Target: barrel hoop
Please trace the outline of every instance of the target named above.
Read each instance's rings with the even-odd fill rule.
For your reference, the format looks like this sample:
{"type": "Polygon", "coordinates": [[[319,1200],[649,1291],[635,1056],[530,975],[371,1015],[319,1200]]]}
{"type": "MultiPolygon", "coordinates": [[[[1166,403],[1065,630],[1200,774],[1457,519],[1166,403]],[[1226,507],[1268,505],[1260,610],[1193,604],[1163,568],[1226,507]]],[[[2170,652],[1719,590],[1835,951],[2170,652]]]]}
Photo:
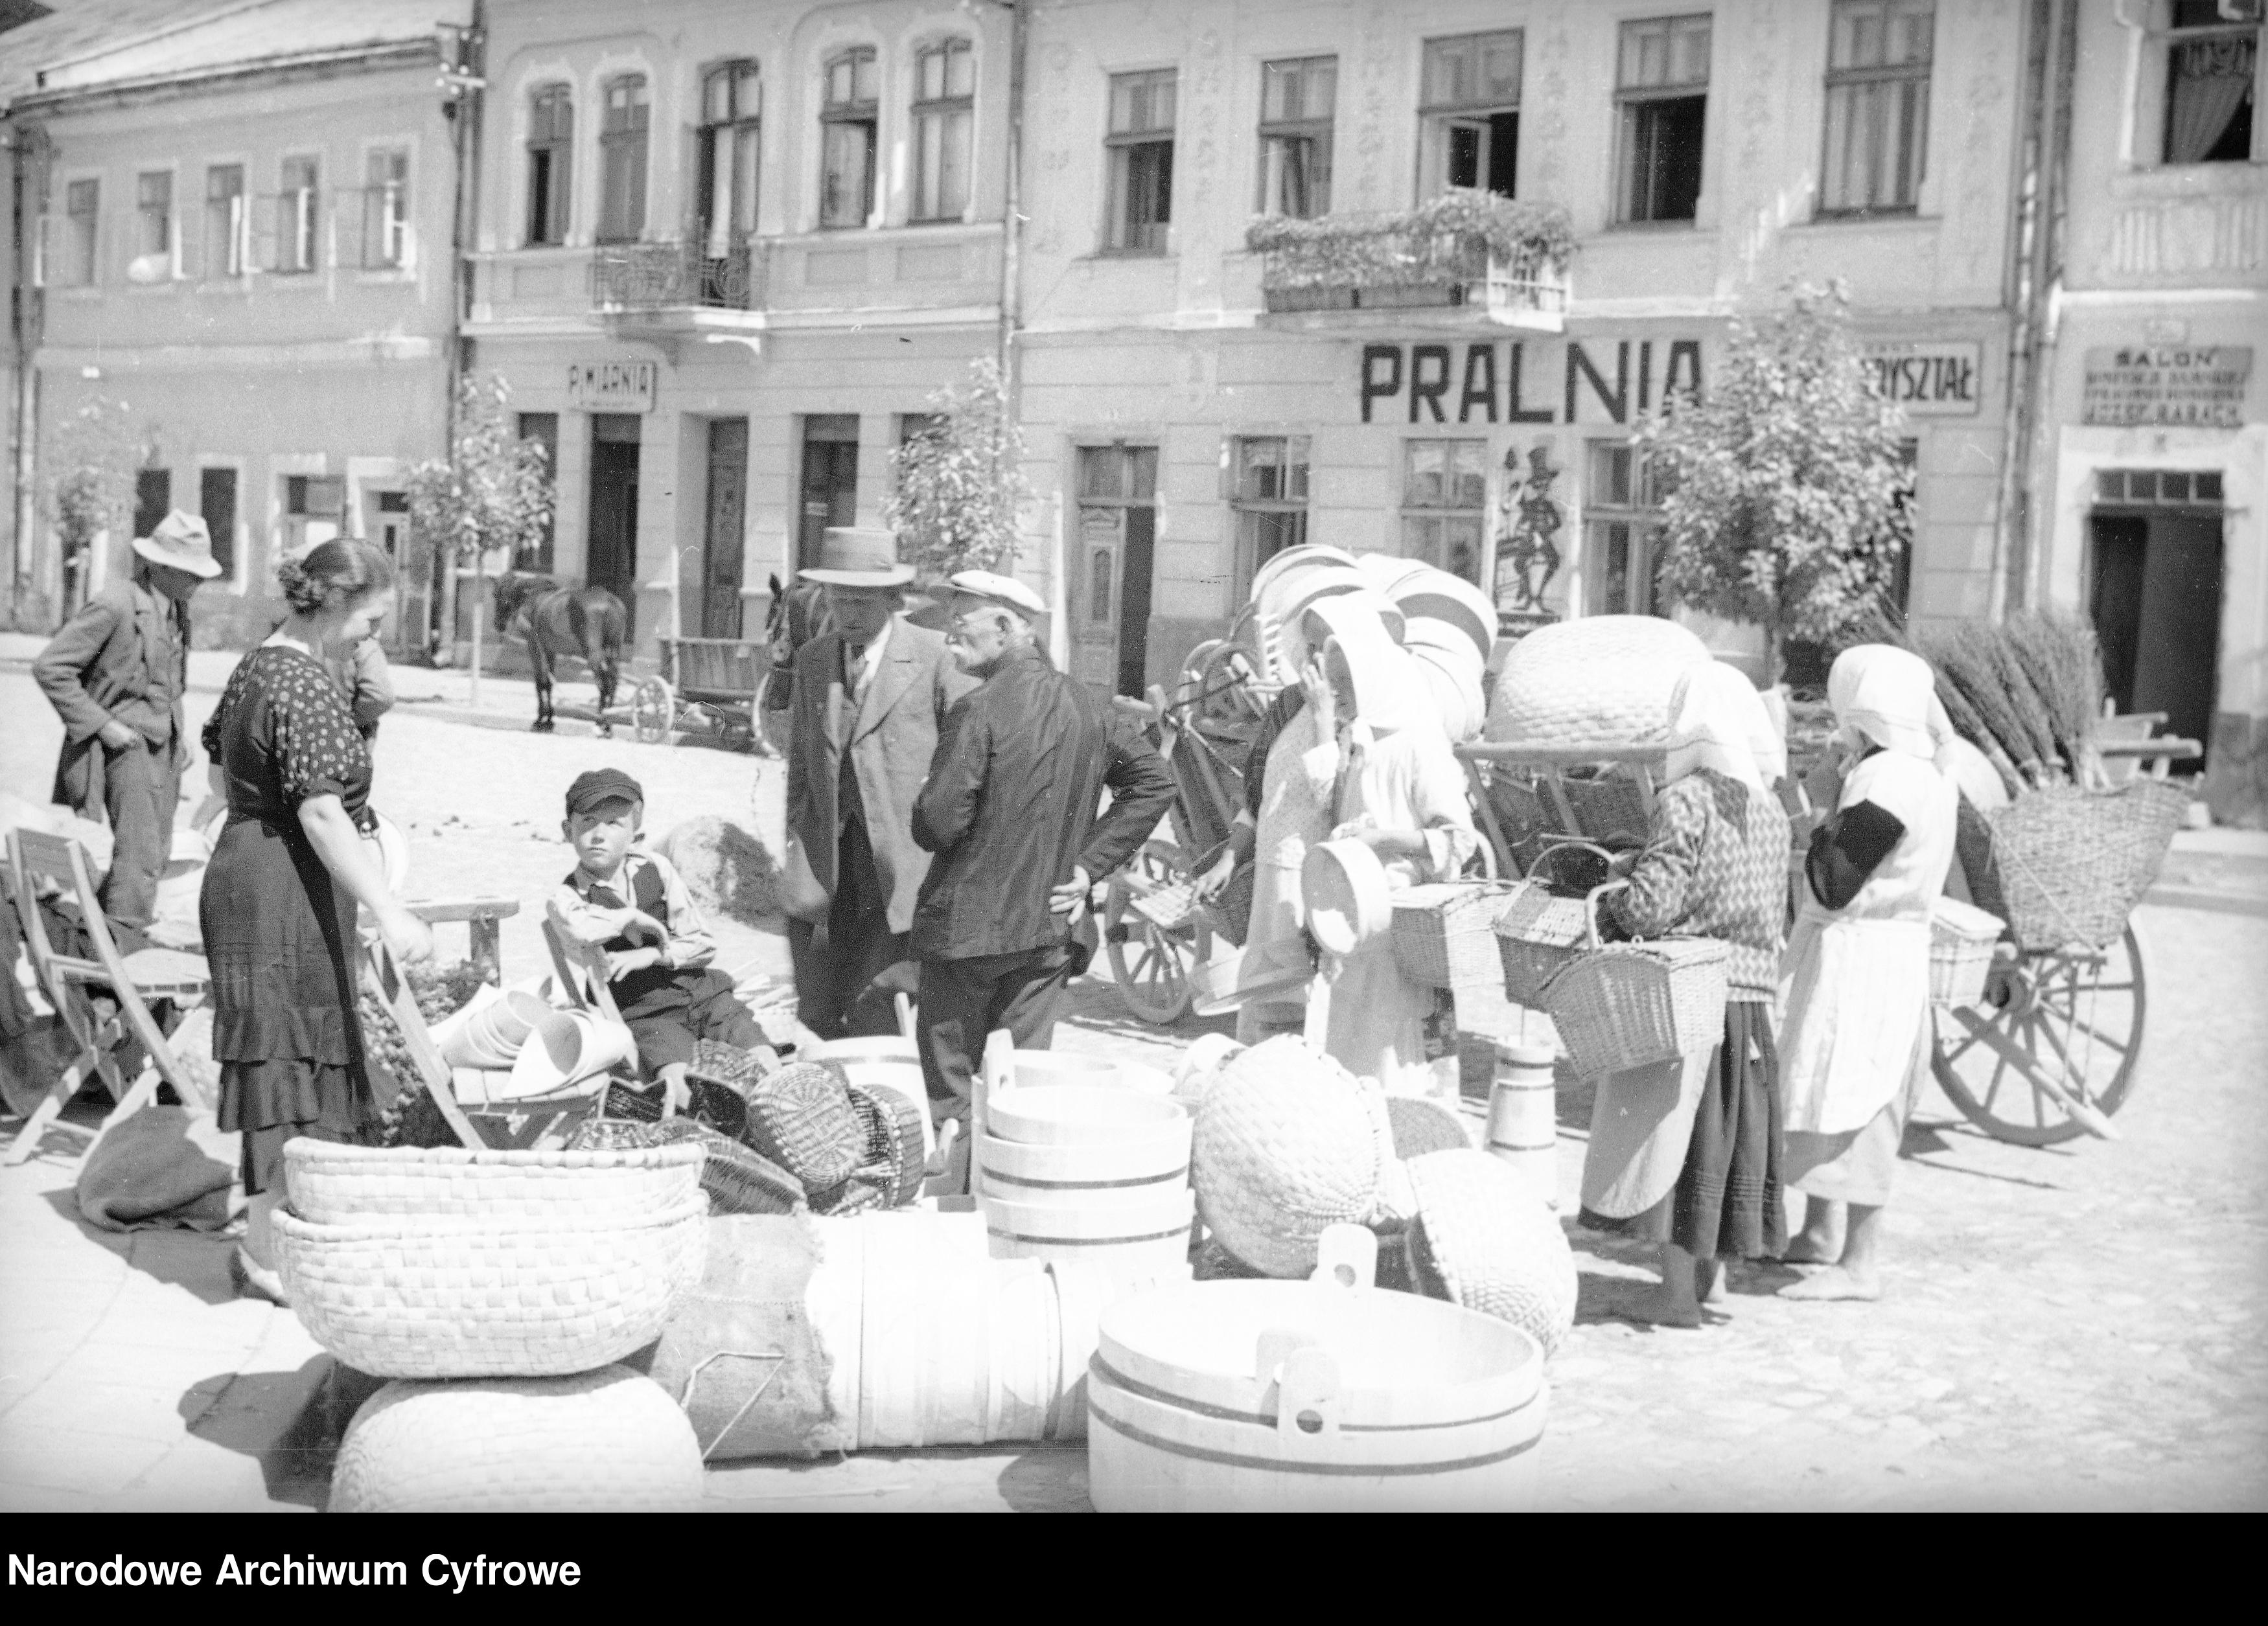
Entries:
{"type": "Polygon", "coordinates": [[[1101,1425],[1130,1440],[1173,1455],[1231,1467],[1275,1472],[1347,1477],[1398,1477],[1450,1473],[1492,1466],[1528,1452],[1540,1444],[1540,1431],[1497,1452],[1446,1461],[1396,1464],[1364,1464],[1307,1461],[1261,1457],[1191,1446],[1165,1438],[1109,1415],[1103,1408],[1089,1404],[1089,1428],[1101,1425]]]}
{"type": "Polygon", "coordinates": [[[1049,1190],[1094,1190],[1127,1188],[1181,1181],[1188,1174],[1188,1165],[1152,1177],[1112,1181],[1057,1181],[1030,1179],[1005,1174],[987,1165],[983,1171],[986,1178],[1000,1184],[1049,1190]]]}
{"type": "Polygon", "coordinates": [[[1498,1150],[1525,1152],[1537,1152],[1556,1150],[1556,1139],[1547,1141],[1531,1142],[1491,1137],[1487,1143],[1488,1148],[1492,1151],[1498,1150]]]}
{"type": "Polygon", "coordinates": [[[1175,1237],[1187,1238],[1190,1227],[1187,1222],[1155,1233],[1095,1238],[1058,1238],[1003,1231],[988,1226],[988,1235],[1014,1242],[1063,1247],[1117,1247],[1162,1240],[1175,1237]]]}
{"type": "MultiPolygon", "coordinates": [[[[1110,1366],[1099,1352],[1090,1358],[1089,1377],[1160,1404],[1221,1420],[1276,1428],[1277,1417],[1219,1406],[1162,1390],[1124,1376],[1110,1366]]],[[[1381,1425],[1341,1424],[1342,1433],[1417,1433],[1436,1429],[1461,1428],[1498,1422],[1528,1409],[1543,1393],[1540,1384],[1536,1396],[1495,1414],[1432,1424],[1381,1425]]]]}

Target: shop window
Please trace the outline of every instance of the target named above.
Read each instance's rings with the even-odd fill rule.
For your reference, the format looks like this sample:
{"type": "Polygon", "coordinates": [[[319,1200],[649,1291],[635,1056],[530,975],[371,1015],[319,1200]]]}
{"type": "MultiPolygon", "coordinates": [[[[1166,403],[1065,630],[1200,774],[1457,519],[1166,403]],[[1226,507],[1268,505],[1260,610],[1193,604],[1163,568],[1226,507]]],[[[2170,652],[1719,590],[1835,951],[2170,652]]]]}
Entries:
{"type": "Polygon", "coordinates": [[[404,148],[375,149],[366,155],[363,217],[364,248],[362,264],[368,269],[399,269],[409,265],[411,228],[409,210],[409,151],[404,148]]]}
{"type": "Polygon", "coordinates": [[[2164,161],[2169,164],[2242,163],[2252,158],[2262,60],[2262,6],[2257,0],[2175,0],[2169,9],[2170,31],[2166,35],[2164,161]]]}
{"type": "Polygon", "coordinates": [[[1168,246],[1178,75],[1167,70],[1111,76],[1110,114],[1107,146],[1109,190],[1105,247],[1116,253],[1163,254],[1168,246]]]}
{"type": "Polygon", "coordinates": [[[1513,29],[1427,41],[1425,48],[1421,116],[1421,195],[1431,195],[1447,188],[1483,189],[1506,197],[1514,196],[1523,45],[1523,31],[1513,29]]]}
{"type": "Polygon", "coordinates": [[[205,197],[204,275],[210,277],[243,276],[250,265],[250,217],[245,188],[245,170],[242,165],[219,165],[208,167],[205,197]]]}
{"type": "Polygon", "coordinates": [[[831,230],[865,227],[873,211],[879,99],[877,55],[873,48],[856,48],[836,55],[826,63],[824,99],[821,111],[821,175],[820,226],[831,230]]]}
{"type": "Polygon", "coordinates": [[[63,215],[49,220],[43,280],[48,285],[63,287],[92,285],[96,280],[99,181],[90,179],[68,182],[65,190],[63,215]]]}
{"type": "Polygon", "coordinates": [[[1402,554],[1455,574],[1479,585],[1487,502],[1487,443],[1479,439],[1412,440],[1405,443],[1401,498],[1402,554]]]}
{"type": "Polygon", "coordinates": [[[318,263],[319,193],[319,160],[312,156],[284,158],[280,168],[278,194],[274,200],[267,261],[269,269],[287,275],[313,272],[318,263]]]}
{"type": "Polygon", "coordinates": [[[1322,216],[1329,211],[1336,66],[1335,55],[1265,63],[1260,141],[1260,180],[1258,213],[1304,218],[1322,216]]]}
{"type": "Polygon", "coordinates": [[[704,254],[720,258],[756,230],[760,148],[761,86],[757,64],[742,60],[712,69],[703,81],[703,120],[699,137],[699,194],[704,254]]]}
{"type": "Polygon", "coordinates": [[[1914,210],[1925,172],[1935,0],[1836,0],[1831,19],[1829,69],[1826,79],[1824,141],[1819,210],[1823,215],[1860,215],[1914,210]]]}
{"type": "Polygon", "coordinates": [[[1248,593],[1252,578],[1259,566],[1284,548],[1303,543],[1307,539],[1310,441],[1307,437],[1240,438],[1233,442],[1230,502],[1236,517],[1236,600],[1241,602],[1248,593]]]}
{"type": "Polygon", "coordinates": [[[924,48],[917,55],[915,99],[911,110],[915,142],[915,181],[910,218],[916,221],[954,221],[962,218],[968,205],[975,58],[969,40],[954,38],[924,48]]]}
{"type": "Polygon", "coordinates": [[[238,498],[238,471],[232,467],[204,467],[199,471],[200,513],[208,526],[215,560],[221,565],[221,579],[227,580],[234,576],[238,498]]]}
{"type": "Polygon", "coordinates": [[[2118,505],[2220,508],[2224,503],[2223,475],[2221,470],[2102,469],[2095,474],[2096,500],[2103,504],[2118,505]]]}
{"type": "Polygon", "coordinates": [[[624,242],[638,240],[644,230],[649,130],[651,112],[646,79],[640,74],[615,78],[605,86],[600,139],[601,199],[598,241],[624,242]]]}
{"type": "Polygon", "coordinates": [[[918,437],[943,427],[945,423],[944,415],[927,413],[909,413],[899,415],[899,447],[903,448],[918,437]]]}
{"type": "Polygon", "coordinates": [[[523,441],[534,441],[544,449],[546,477],[556,495],[552,511],[547,511],[540,541],[519,550],[514,568],[548,574],[553,567],[559,417],[555,412],[518,414],[518,436],[523,441]]]}
{"type": "Polygon", "coordinates": [[[1616,90],[1620,148],[1616,219],[1628,223],[1690,221],[1695,218],[1701,183],[1712,32],[1711,17],[1701,14],[1623,23],[1620,33],[1616,90]]]}
{"type": "Polygon", "coordinates": [[[342,478],[306,475],[285,475],[284,480],[284,548],[287,553],[318,544],[339,535],[346,500],[342,478]]]}
{"type": "Polygon", "coordinates": [[[1655,578],[1660,542],[1660,492],[1658,482],[1637,451],[1624,442],[1592,442],[1586,446],[1585,549],[1590,614],[1663,614],[1655,578]]]}
{"type": "Polygon", "coordinates": [[[537,90],[532,97],[527,144],[528,206],[526,241],[528,246],[555,246],[565,243],[570,216],[572,131],[571,92],[566,85],[550,85],[537,90]]]}
{"type": "Polygon", "coordinates": [[[135,255],[128,269],[129,280],[138,283],[153,283],[169,280],[176,274],[173,180],[171,172],[145,172],[137,175],[135,255]]]}

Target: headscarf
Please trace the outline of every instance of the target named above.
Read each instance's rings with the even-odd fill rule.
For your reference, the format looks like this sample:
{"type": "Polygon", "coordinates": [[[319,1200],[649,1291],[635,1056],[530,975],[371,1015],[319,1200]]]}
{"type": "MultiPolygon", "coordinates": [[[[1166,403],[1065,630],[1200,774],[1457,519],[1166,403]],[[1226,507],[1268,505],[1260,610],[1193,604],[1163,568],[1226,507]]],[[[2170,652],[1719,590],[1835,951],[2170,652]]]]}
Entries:
{"type": "Polygon", "coordinates": [[[1702,768],[1713,769],[1763,796],[1786,770],[1785,748],[1756,688],[1740,671],[1724,662],[1713,659],[1688,669],[1677,680],[1668,709],[1669,732],[1666,778],[1672,783],[1702,768]]]}
{"type": "Polygon", "coordinates": [[[1948,717],[1936,695],[1934,672],[1925,659],[1908,651],[1886,644],[1861,644],[1846,650],[1836,658],[1829,674],[1828,696],[1839,727],[1890,751],[1945,766],[1940,760],[1955,737],[1948,717]]]}
{"type": "Polygon", "coordinates": [[[1355,692],[1354,714],[1347,722],[1354,725],[1356,740],[1415,728],[1440,726],[1429,688],[1411,657],[1395,642],[1366,594],[1341,594],[1309,604],[1305,615],[1307,642],[1322,651],[1336,644],[1348,664],[1355,692]]]}

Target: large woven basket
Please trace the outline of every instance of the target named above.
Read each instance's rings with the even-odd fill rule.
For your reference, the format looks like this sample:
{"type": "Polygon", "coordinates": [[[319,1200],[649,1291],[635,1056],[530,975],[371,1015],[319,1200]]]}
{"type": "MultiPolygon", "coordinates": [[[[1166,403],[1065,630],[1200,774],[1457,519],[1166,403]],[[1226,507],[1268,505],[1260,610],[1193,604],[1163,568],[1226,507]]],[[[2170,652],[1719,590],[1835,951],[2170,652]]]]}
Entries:
{"type": "Polygon", "coordinates": [[[379,1390],[357,1412],[341,1445],[332,1475],[328,1511],[335,1512],[696,1512],[704,1489],[701,1450],[690,1422],[657,1383],[622,1367],[611,1366],[570,1377],[442,1383],[394,1382],[379,1390]]]}
{"type": "Polygon", "coordinates": [[[2074,786],[2051,787],[2021,794],[2007,806],[1987,814],[1994,886],[1977,901],[2004,915],[2019,945],[2029,950],[2106,946],[2123,933],[2128,916],[2159,872],[2174,834],[2183,823],[2191,796],[2186,788],[2170,782],[2139,778],[2112,791],[2095,791],[2074,786]]]}
{"type": "Polygon", "coordinates": [[[341,1225],[315,1225],[283,1210],[272,1217],[280,1275],[292,1308],[314,1340],[350,1367],[379,1377],[423,1379],[560,1375],[587,1371],[624,1357],[656,1337],[679,1291],[698,1280],[705,1246],[708,1199],[697,1194],[671,1212],[633,1225],[459,1218],[443,1228],[396,1217],[341,1225]]]}
{"type": "Polygon", "coordinates": [[[1996,946],[2005,927],[2000,918],[1955,899],[1940,898],[1933,908],[1930,963],[1930,992],[1933,1004],[1947,1007],[1972,1005],[1983,1001],[1996,946]]]}
{"type": "Polygon", "coordinates": [[[1539,628],[1515,644],[1498,673],[1484,732],[1488,739],[1569,747],[1617,745],[1657,735],[1665,728],[1671,695],[1683,672],[1712,658],[1700,637],[1672,621],[1648,615],[1582,616],[1539,628]]]}
{"type": "Polygon", "coordinates": [[[1483,1151],[1451,1149],[1414,1158],[1408,1165],[1418,1213],[1407,1237],[1410,1261],[1417,1291],[1510,1322],[1535,1338],[1548,1357],[1557,1351],[1572,1326],[1578,1296],[1578,1277],[1572,1252],[1557,1218],[1514,1170],[1483,1151]]]}
{"type": "Polygon", "coordinates": [[[1395,957],[1404,976],[1416,983],[1452,990],[1494,981],[1498,974],[1498,954],[1493,929],[1497,916],[1523,888],[1521,883],[1484,881],[1427,885],[1408,888],[1393,895],[1392,938],[1395,957]]]}
{"type": "Polygon", "coordinates": [[[1600,945],[1594,916],[1602,887],[1588,901],[1593,917],[1585,951],[1550,982],[1543,992],[1543,1008],[1551,1016],[1578,1076],[1594,1078],[1675,1059],[1720,1042],[1727,994],[1727,945],[1710,938],[1668,938],[1600,945]]]}
{"type": "Polygon", "coordinates": [[[646,1143],[616,1149],[513,1151],[440,1148],[368,1148],[299,1137],[285,1143],[285,1182],[293,1211],[313,1225],[350,1225],[371,1218],[446,1227],[468,1218],[495,1225],[557,1220],[571,1225],[639,1225],[683,1207],[700,1188],[701,1156],[696,1149],[646,1143]]]}
{"type": "Polygon", "coordinates": [[[794,1174],[813,1195],[838,1184],[865,1160],[867,1133],[851,1102],[847,1082],[839,1067],[825,1063],[799,1062],[747,1084],[747,1116],[745,1139],[762,1155],[794,1174]]]}

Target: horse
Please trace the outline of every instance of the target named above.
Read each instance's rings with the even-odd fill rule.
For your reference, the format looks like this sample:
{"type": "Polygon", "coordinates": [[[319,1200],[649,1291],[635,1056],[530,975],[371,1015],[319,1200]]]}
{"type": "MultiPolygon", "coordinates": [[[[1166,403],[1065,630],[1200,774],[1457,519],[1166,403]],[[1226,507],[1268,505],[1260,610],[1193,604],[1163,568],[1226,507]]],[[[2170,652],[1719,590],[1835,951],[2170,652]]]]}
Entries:
{"type": "Polygon", "coordinates": [[[626,609],[616,595],[600,587],[560,587],[549,576],[510,570],[497,579],[494,617],[499,636],[524,637],[529,648],[536,690],[537,715],[531,732],[553,732],[556,722],[552,696],[553,660],[571,656],[585,662],[598,688],[598,731],[602,737],[611,737],[611,712],[629,622],[626,609]]]}

